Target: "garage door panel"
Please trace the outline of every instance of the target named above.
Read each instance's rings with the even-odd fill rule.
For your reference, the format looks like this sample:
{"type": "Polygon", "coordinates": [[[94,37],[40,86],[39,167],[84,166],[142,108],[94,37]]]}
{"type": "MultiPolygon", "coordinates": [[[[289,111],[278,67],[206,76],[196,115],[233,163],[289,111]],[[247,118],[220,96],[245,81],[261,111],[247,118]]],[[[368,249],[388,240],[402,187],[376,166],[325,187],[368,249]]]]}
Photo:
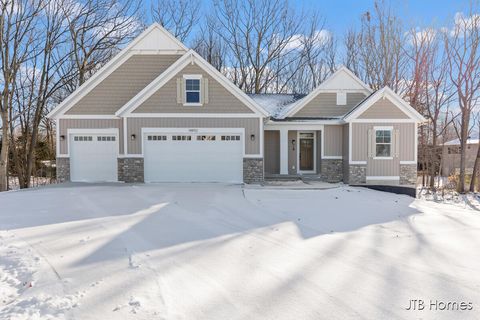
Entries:
{"type": "Polygon", "coordinates": [[[99,135],[97,134],[84,134],[80,135],[72,135],[70,138],[70,167],[71,181],[93,182],[112,181],[117,181],[117,165],[118,139],[116,135],[106,134],[99,135]]]}
{"type": "Polygon", "coordinates": [[[221,141],[223,135],[219,134],[206,136],[193,134],[189,135],[180,135],[174,134],[167,135],[160,133],[158,135],[166,136],[166,140],[153,140],[150,134],[145,135],[144,145],[145,181],[150,182],[243,182],[243,145],[239,135],[228,135],[238,137],[238,140],[221,141]],[[189,136],[188,140],[185,136],[189,136]]]}

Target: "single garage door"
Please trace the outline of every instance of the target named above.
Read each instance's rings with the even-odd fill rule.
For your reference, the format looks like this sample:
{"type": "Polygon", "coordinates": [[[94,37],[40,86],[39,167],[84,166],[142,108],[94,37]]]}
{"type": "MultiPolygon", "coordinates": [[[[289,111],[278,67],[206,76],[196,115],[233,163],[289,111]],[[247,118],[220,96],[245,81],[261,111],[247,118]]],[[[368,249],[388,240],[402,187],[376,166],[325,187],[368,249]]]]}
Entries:
{"type": "Polygon", "coordinates": [[[71,181],[95,182],[108,181],[117,181],[117,166],[118,140],[115,134],[76,134],[70,136],[70,176],[71,181]]]}
{"type": "Polygon", "coordinates": [[[149,133],[144,135],[144,155],[145,181],[152,182],[243,182],[243,137],[239,134],[177,134],[149,133]]]}

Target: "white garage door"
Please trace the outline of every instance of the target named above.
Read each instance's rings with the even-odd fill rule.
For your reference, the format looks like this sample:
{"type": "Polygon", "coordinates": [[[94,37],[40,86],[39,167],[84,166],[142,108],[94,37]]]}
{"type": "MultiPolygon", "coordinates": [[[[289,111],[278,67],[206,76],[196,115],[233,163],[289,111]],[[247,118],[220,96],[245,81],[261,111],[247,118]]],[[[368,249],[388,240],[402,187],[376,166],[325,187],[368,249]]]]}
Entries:
{"type": "Polygon", "coordinates": [[[150,182],[243,182],[243,137],[239,134],[179,134],[149,133],[144,135],[144,153],[145,181],[150,182]]]}
{"type": "Polygon", "coordinates": [[[116,135],[110,134],[76,134],[70,136],[70,176],[71,181],[97,182],[106,181],[117,181],[117,166],[118,140],[116,135]]]}

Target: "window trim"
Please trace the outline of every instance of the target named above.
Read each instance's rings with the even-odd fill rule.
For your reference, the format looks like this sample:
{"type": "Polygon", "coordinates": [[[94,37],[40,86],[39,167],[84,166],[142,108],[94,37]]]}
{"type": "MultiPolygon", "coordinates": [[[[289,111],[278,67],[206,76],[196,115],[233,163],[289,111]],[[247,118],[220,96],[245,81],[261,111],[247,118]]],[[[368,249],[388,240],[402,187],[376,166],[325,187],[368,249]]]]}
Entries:
{"type": "Polygon", "coordinates": [[[346,106],[348,103],[348,95],[346,91],[337,91],[336,94],[336,105],[339,106],[346,106]]]}
{"type": "Polygon", "coordinates": [[[394,130],[393,126],[384,126],[382,127],[374,127],[374,137],[375,141],[374,148],[374,155],[373,159],[378,160],[393,160],[393,149],[392,151],[393,145],[393,138],[394,140],[393,133],[394,130]],[[376,132],[378,131],[390,131],[390,143],[377,143],[376,138],[376,132]],[[389,144],[390,146],[390,155],[388,156],[377,156],[377,144],[389,144]]]}
{"type": "MultiPolygon", "coordinates": [[[[201,74],[189,74],[187,75],[183,75],[183,91],[184,101],[183,106],[203,106],[202,99],[202,81],[201,81],[203,77],[201,74]],[[189,80],[199,80],[199,91],[198,89],[199,97],[199,102],[192,103],[188,103],[187,100],[187,96],[186,81],[189,80]]],[[[190,90],[188,91],[195,92],[196,92],[196,90],[190,90]]]]}

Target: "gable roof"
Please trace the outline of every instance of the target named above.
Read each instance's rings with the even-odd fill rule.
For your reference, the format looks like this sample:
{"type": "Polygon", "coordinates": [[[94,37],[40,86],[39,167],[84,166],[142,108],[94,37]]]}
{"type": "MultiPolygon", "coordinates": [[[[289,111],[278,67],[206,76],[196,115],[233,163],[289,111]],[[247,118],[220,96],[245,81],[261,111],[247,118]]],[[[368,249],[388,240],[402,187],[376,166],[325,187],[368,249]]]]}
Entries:
{"type": "Polygon", "coordinates": [[[289,108],[299,100],[306,96],[305,95],[297,94],[283,94],[265,93],[260,94],[248,94],[255,102],[267,112],[268,112],[271,117],[276,119],[285,109],[289,108]]]}
{"type": "Polygon", "coordinates": [[[46,116],[49,118],[55,118],[63,114],[72,107],[109,75],[114,71],[135,53],[146,52],[160,54],[162,53],[169,54],[175,53],[182,54],[188,51],[188,48],[160,25],[158,23],[154,23],[133,40],[128,46],[123,49],[86,81],[67,97],[46,116]]]}
{"type": "Polygon", "coordinates": [[[347,122],[349,122],[356,119],[376,102],[382,98],[387,98],[397,107],[406,114],[409,118],[418,122],[423,122],[427,120],[396,93],[388,87],[384,87],[369,96],[360,103],[344,116],[343,119],[347,122]]]}
{"type": "Polygon", "coordinates": [[[292,116],[314,99],[317,95],[323,92],[331,90],[347,91],[352,90],[358,90],[363,91],[367,94],[369,94],[373,91],[351,71],[344,66],[342,66],[316,88],[305,97],[293,105],[289,108],[285,108],[281,114],[279,114],[279,118],[283,118],[292,116]],[[350,80],[348,85],[346,79],[350,80]]]}
{"type": "Polygon", "coordinates": [[[245,93],[228,79],[193,50],[191,49],[136,95],[114,114],[117,116],[124,116],[130,113],[138,107],[162,87],[178,73],[189,64],[194,63],[216,80],[226,89],[255,113],[264,116],[269,116],[267,112],[261,107],[245,93]]]}

